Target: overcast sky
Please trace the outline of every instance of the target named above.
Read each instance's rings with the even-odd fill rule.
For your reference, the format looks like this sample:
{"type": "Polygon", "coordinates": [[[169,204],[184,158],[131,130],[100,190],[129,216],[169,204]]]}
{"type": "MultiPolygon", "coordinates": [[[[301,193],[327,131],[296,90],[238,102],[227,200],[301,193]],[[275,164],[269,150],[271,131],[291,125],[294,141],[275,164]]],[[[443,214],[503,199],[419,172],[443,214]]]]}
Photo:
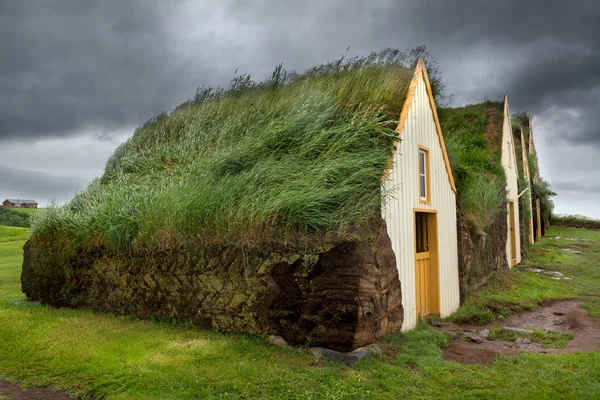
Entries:
{"type": "Polygon", "coordinates": [[[546,0],[490,1],[416,1],[374,0],[257,1],[65,0],[0,0],[0,199],[16,197],[36,199],[45,205],[52,199],[64,202],[101,172],[110,153],[142,123],[161,110],[169,110],[194,95],[195,89],[203,84],[226,87],[235,70],[262,80],[282,61],[288,70],[299,70],[339,57],[350,46],[349,56],[390,47],[406,49],[424,45],[438,59],[456,106],[485,99],[499,100],[507,93],[512,112],[528,110],[534,115],[534,136],[543,174],[558,194],[555,200],[557,213],[577,213],[600,218],[600,97],[600,0],[556,1],[546,0]]]}

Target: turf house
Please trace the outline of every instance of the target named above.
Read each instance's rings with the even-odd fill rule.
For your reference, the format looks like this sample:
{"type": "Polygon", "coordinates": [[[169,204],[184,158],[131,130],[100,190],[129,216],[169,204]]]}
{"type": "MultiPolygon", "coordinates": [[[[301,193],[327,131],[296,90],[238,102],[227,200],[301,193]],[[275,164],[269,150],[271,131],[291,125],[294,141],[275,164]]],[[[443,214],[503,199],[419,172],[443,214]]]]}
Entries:
{"type": "Polygon", "coordinates": [[[533,133],[531,117],[527,115],[526,124],[526,129],[524,131],[526,135],[525,139],[528,144],[528,152],[529,166],[531,173],[531,183],[534,229],[533,228],[535,240],[544,235],[547,229],[552,216],[554,205],[551,199],[556,194],[551,189],[550,185],[541,175],[539,171],[539,167],[536,150],[535,149],[533,133]]]}
{"type": "Polygon", "coordinates": [[[385,181],[386,190],[392,192],[383,208],[383,215],[394,250],[402,287],[402,302],[404,309],[403,331],[415,327],[418,317],[433,314],[445,317],[458,308],[460,303],[458,275],[458,265],[456,221],[456,189],[426,70],[421,60],[417,67],[403,106],[397,131],[401,139],[394,153],[393,166],[385,181]]]}
{"type": "Polygon", "coordinates": [[[141,317],[186,321],[227,331],[282,335],[290,344],[308,344],[346,351],[374,341],[382,335],[415,326],[418,314],[447,315],[459,306],[455,186],[434,104],[440,81],[433,74],[430,81],[419,53],[387,50],[363,58],[343,59],[316,67],[301,73],[286,73],[280,65],[268,80],[257,84],[248,75],[236,76],[227,91],[201,86],[193,99],[141,126],[108,160],[104,173],[64,206],[51,208],[34,219],[31,236],[24,248],[22,287],[28,298],[61,307],[82,307],[141,317]]]}
{"type": "Polygon", "coordinates": [[[505,124],[505,108],[502,102],[488,101],[457,108],[440,108],[438,113],[457,190],[457,229],[460,297],[462,302],[468,294],[482,286],[495,271],[509,268],[507,253],[507,247],[509,235],[508,224],[507,178],[503,165],[503,148],[505,124]]]}
{"type": "Polygon", "coordinates": [[[531,172],[529,166],[529,160],[527,154],[527,148],[524,131],[530,124],[530,119],[527,115],[524,120],[522,115],[515,115],[512,119],[512,123],[515,145],[519,175],[518,187],[519,189],[519,211],[521,219],[520,224],[520,234],[522,238],[528,238],[521,241],[521,251],[523,255],[525,249],[524,245],[526,241],[531,244],[535,242],[534,231],[533,208],[531,194],[531,172]]]}
{"type": "Polygon", "coordinates": [[[511,115],[509,109],[507,95],[504,98],[504,110],[502,130],[502,165],[505,171],[507,188],[507,205],[508,209],[507,216],[508,233],[506,249],[507,260],[510,268],[521,262],[521,243],[519,205],[518,201],[519,193],[518,181],[519,179],[519,167],[518,169],[513,131],[511,123],[511,115]]]}
{"type": "Polygon", "coordinates": [[[541,177],[534,142],[532,124],[532,117],[526,113],[517,113],[512,117],[513,130],[516,141],[520,136],[520,145],[518,142],[516,147],[520,147],[523,154],[519,167],[521,172],[521,176],[519,180],[519,184],[521,207],[524,211],[522,221],[524,235],[529,236],[529,242],[532,243],[544,235],[552,216],[553,204],[551,197],[555,195],[547,181],[541,177]]]}

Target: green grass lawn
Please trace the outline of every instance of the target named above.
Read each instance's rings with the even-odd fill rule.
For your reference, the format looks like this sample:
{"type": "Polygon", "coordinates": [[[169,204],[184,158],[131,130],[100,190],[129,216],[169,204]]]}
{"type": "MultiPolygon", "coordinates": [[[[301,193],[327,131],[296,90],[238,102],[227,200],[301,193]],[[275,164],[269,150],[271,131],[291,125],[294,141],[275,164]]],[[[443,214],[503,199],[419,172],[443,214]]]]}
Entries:
{"type": "MultiPolygon", "coordinates": [[[[352,369],[333,363],[317,363],[305,348],[279,348],[258,336],[228,335],[187,325],[161,321],[145,321],[82,310],[55,309],[26,301],[20,290],[19,278],[25,231],[0,229],[0,260],[0,377],[27,385],[48,386],[81,396],[92,395],[113,399],[200,399],[205,398],[260,399],[390,399],[406,398],[491,399],[517,398],[521,399],[592,398],[600,393],[600,352],[564,355],[534,354],[498,358],[490,367],[459,364],[441,359],[441,348],[448,343],[448,338],[423,324],[411,332],[388,337],[379,344],[384,350],[383,356],[365,359],[352,369]]],[[[495,282],[477,293],[452,318],[466,320],[495,319],[519,309],[518,304],[531,308],[544,298],[582,298],[593,315],[600,318],[600,232],[555,227],[548,232],[548,236],[575,237],[596,240],[582,243],[590,248],[576,248],[584,254],[567,253],[563,248],[574,248],[578,242],[545,238],[531,249],[525,264],[560,271],[571,277],[572,281],[558,281],[518,270],[495,278],[495,282]]]]}
{"type": "MultiPolygon", "coordinates": [[[[29,229],[25,228],[8,226],[4,226],[0,225],[0,243],[4,242],[23,241],[26,239],[29,229]]],[[[19,258],[22,257],[22,253],[18,254],[19,258]]]]}

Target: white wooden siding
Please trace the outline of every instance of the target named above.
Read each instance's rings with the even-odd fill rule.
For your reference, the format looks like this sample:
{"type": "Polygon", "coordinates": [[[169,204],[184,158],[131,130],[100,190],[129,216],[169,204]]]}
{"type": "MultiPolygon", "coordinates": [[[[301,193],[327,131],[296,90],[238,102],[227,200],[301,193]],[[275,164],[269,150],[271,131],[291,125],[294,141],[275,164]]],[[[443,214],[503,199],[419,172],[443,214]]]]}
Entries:
{"type": "Polygon", "coordinates": [[[394,159],[392,168],[384,184],[385,190],[393,193],[392,197],[388,197],[382,211],[395,254],[401,285],[404,316],[403,331],[415,328],[418,317],[416,311],[415,248],[415,231],[414,208],[437,210],[440,296],[440,313],[443,318],[459,308],[459,293],[456,212],[455,194],[450,184],[438,136],[423,77],[420,77],[415,93],[394,159]],[[419,199],[418,165],[419,145],[429,148],[430,168],[430,204],[421,203],[419,199]]]}
{"type": "Polygon", "coordinates": [[[516,255],[512,255],[510,240],[510,212],[507,212],[507,223],[509,228],[507,235],[506,252],[507,260],[510,267],[512,258],[516,258],[516,262],[518,265],[521,261],[520,242],[521,244],[519,225],[520,227],[518,189],[518,168],[516,162],[516,156],[514,142],[514,138],[510,118],[510,113],[507,101],[505,97],[503,132],[502,159],[502,165],[505,172],[507,183],[507,200],[514,203],[514,219],[513,223],[515,228],[515,239],[516,255]]]}

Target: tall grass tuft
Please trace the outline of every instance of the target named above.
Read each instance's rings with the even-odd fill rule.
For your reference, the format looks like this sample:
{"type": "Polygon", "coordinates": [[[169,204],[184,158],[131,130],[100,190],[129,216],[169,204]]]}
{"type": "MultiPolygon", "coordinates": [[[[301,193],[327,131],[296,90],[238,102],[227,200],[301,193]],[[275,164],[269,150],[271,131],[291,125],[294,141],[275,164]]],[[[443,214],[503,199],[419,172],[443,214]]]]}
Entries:
{"type": "Polygon", "coordinates": [[[467,219],[479,228],[483,229],[491,225],[495,220],[498,213],[506,199],[506,192],[504,188],[505,184],[495,176],[488,173],[482,173],[475,176],[463,186],[463,190],[460,193],[460,200],[461,208],[465,213],[467,219]]]}

